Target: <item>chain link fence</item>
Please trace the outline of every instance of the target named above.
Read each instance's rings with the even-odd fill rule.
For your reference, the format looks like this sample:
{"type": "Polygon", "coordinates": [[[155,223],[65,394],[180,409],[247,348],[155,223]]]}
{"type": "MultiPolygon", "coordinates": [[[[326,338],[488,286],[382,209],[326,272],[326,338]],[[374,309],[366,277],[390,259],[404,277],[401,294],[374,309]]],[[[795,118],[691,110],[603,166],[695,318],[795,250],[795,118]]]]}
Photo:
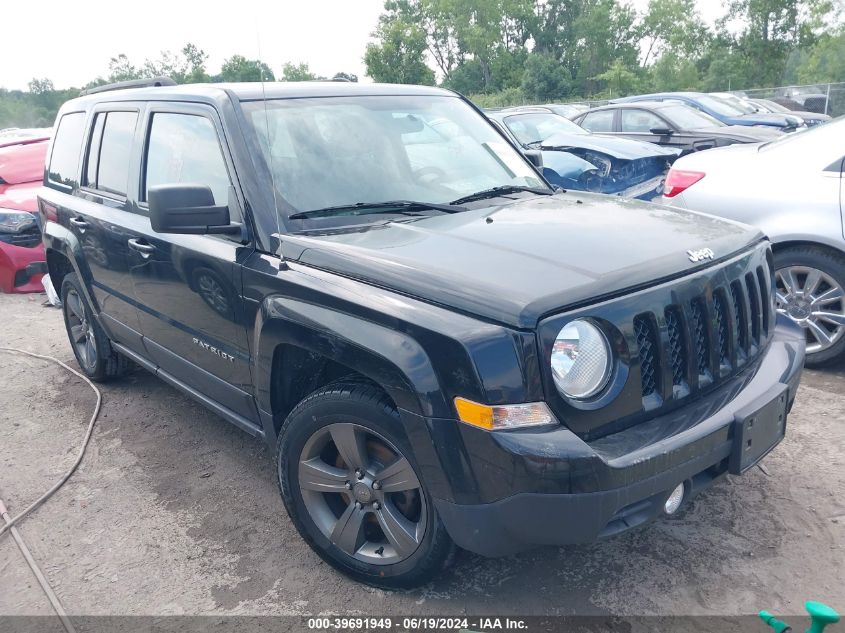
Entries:
{"type": "Polygon", "coordinates": [[[771,100],[792,110],[801,110],[828,114],[834,117],[845,114],[845,83],[826,83],[795,86],[788,86],[732,91],[736,94],[754,98],[771,100]]]}

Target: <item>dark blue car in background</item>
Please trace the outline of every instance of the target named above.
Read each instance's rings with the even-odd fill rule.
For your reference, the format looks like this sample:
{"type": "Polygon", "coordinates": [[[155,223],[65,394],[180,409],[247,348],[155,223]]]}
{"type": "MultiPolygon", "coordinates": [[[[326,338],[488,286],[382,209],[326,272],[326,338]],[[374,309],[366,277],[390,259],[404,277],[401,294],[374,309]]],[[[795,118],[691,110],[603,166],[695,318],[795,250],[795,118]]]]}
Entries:
{"type": "Polygon", "coordinates": [[[486,112],[488,118],[516,145],[524,150],[539,150],[542,156],[544,177],[552,184],[566,189],[581,190],[646,200],[662,195],[666,173],[679,154],[679,149],[664,148],[652,143],[594,134],[565,118],[544,109],[528,107],[486,112]]]}
{"type": "Polygon", "coordinates": [[[610,103],[623,103],[645,101],[676,101],[684,103],[706,113],[727,125],[760,126],[766,126],[780,128],[785,131],[794,130],[804,125],[802,118],[787,114],[754,112],[756,113],[747,113],[720,99],[704,93],[692,92],[664,92],[626,97],[613,100],[610,103]]]}

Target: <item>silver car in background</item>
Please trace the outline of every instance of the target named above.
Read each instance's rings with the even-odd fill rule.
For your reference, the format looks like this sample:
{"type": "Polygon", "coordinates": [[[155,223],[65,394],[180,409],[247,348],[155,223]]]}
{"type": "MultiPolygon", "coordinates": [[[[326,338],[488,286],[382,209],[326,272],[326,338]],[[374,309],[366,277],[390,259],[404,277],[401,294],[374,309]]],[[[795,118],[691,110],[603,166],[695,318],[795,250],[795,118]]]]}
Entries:
{"type": "Polygon", "coordinates": [[[734,145],[691,154],[676,161],[667,176],[663,202],[677,207],[704,212],[760,227],[773,242],[778,309],[804,328],[807,336],[807,366],[818,366],[834,360],[845,351],[845,239],[843,232],[843,214],[845,210],[845,184],[842,179],[845,166],[845,116],[826,124],[760,144],[734,145]]]}

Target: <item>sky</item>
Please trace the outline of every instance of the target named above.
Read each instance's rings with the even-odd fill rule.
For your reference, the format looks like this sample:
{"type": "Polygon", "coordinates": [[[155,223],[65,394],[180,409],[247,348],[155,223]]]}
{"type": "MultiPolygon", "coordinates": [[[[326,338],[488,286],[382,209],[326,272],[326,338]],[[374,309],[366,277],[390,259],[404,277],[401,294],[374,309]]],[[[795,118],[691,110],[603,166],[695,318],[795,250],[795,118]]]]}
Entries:
{"type": "Polygon", "coordinates": [[[99,75],[107,75],[109,58],[124,53],[138,66],[147,58],[157,58],[161,50],[177,51],[190,41],[210,55],[206,67],[213,73],[218,71],[223,60],[237,53],[253,59],[261,57],[279,75],[285,62],[307,62],[314,73],[327,76],[343,71],[363,76],[365,72],[362,58],[383,6],[383,0],[238,0],[226,2],[215,0],[143,0],[140,4],[102,0],[58,0],[24,1],[2,0],[2,27],[0,36],[0,87],[25,90],[32,77],[51,79],[57,88],[83,85],[99,75]]]}
{"type": "MultiPolygon", "coordinates": [[[[178,51],[189,41],[210,55],[206,66],[211,73],[217,72],[223,60],[234,54],[263,59],[278,76],[285,62],[307,62],[315,74],[330,76],[341,71],[354,73],[363,79],[365,69],[362,58],[383,7],[383,0],[239,0],[224,2],[217,0],[145,0],[139,4],[100,0],[58,0],[24,1],[4,0],[2,12],[3,29],[0,35],[0,87],[25,90],[31,78],[49,78],[57,88],[78,87],[107,72],[109,59],[123,52],[139,67],[146,58],[157,58],[162,50],[178,51]]],[[[699,0],[696,4],[703,18],[712,23],[722,12],[722,0],[699,0]]],[[[630,0],[640,12],[646,8],[649,0],[630,0]]]]}

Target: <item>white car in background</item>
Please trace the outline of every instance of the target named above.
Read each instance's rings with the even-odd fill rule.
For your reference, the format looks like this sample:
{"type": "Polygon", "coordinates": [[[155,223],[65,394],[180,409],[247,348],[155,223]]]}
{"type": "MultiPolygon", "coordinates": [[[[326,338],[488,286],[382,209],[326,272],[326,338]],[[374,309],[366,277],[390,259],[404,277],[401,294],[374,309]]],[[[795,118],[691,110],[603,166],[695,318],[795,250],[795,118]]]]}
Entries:
{"type": "Polygon", "coordinates": [[[845,210],[845,116],[823,125],[788,135],[767,143],[734,145],[690,154],[677,160],[668,173],[662,202],[677,207],[704,212],[760,227],[773,242],[778,311],[788,316],[805,329],[807,340],[807,366],[817,366],[832,361],[845,351],[845,238],[843,234],[843,214],[845,210]]]}

